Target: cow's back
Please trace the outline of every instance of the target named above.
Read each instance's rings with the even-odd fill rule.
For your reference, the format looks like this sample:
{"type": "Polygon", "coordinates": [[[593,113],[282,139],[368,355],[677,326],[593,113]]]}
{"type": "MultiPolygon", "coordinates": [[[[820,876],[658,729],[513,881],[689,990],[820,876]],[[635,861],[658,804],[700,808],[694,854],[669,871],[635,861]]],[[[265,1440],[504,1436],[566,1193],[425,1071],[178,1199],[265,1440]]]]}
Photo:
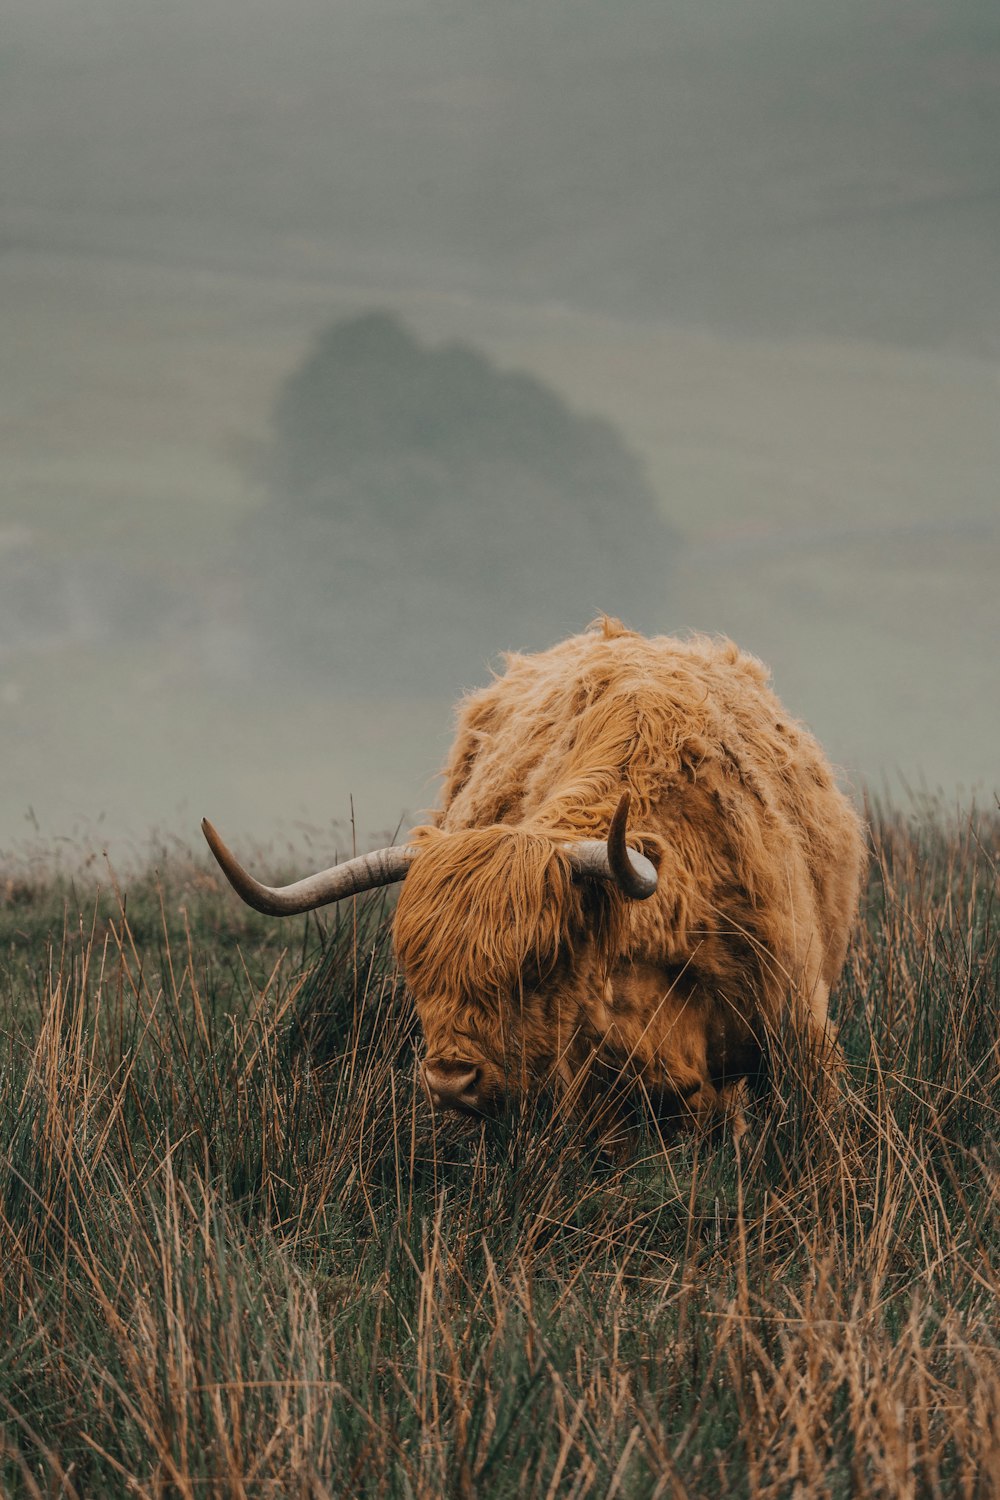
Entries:
{"type": "Polygon", "coordinates": [[[762,664],[726,640],[644,638],[608,620],[537,655],[509,655],[504,675],[463,701],[445,778],[439,824],[445,830],[507,822],[584,838],[605,833],[624,785],[633,793],[631,826],[661,865],[660,890],[652,900],[631,907],[631,959],[693,966],[708,979],[732,987],[741,968],[755,970],[754,991],[786,992],[789,982],[832,985],[842,965],[856,908],[863,849],[859,820],[813,736],[782,709],[762,664]]]}

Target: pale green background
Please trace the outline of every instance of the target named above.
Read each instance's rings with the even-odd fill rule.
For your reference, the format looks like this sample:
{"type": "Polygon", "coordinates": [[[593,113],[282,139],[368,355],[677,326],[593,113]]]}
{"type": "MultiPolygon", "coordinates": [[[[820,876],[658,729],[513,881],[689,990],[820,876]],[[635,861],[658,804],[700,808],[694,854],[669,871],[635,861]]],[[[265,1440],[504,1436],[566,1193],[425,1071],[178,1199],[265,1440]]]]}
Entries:
{"type": "MultiPolygon", "coordinates": [[[[263,693],[225,626],[175,624],[154,642],[102,603],[102,579],[137,566],[183,595],[194,564],[264,497],[248,478],[278,386],[329,320],[377,306],[397,310],[428,341],[457,338],[547,381],[577,409],[609,416],[644,462],[664,512],[688,543],[662,605],[662,629],[724,631],[765,658],[790,709],[810,722],[855,784],[940,787],[954,805],[998,785],[1000,213],[1000,11],[986,0],[704,1],[284,1],[2,0],[0,34],[0,852],[22,851],[37,837],[77,854],[141,852],[153,827],[168,839],[193,840],[202,811],[242,838],[298,842],[309,824],[325,850],[343,847],[352,794],[362,837],[387,831],[431,801],[450,723],[449,697],[380,696],[377,654],[364,701],[330,682],[263,693]],[[3,601],[4,576],[28,565],[42,582],[29,620],[3,601]]],[[[496,649],[520,643],[516,618],[496,649]]]]}

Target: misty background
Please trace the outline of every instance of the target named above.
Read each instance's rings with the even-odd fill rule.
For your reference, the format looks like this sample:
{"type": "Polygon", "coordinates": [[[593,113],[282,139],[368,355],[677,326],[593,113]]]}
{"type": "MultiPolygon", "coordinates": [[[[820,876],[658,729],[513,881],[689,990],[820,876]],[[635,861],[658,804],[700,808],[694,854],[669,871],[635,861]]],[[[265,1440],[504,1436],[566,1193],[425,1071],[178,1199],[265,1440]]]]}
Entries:
{"type": "Polygon", "coordinates": [[[76,851],[140,852],[152,833],[194,844],[205,812],[234,840],[292,842],[314,827],[330,857],[358,841],[391,833],[433,803],[456,697],[485,680],[505,649],[544,647],[606,610],[647,631],[722,631],[769,662],[785,705],[813,727],[854,786],[940,788],[951,803],[988,799],[999,780],[1000,10],[987,0],[564,0],[282,0],[0,0],[0,856],[42,841],[76,851]]]}

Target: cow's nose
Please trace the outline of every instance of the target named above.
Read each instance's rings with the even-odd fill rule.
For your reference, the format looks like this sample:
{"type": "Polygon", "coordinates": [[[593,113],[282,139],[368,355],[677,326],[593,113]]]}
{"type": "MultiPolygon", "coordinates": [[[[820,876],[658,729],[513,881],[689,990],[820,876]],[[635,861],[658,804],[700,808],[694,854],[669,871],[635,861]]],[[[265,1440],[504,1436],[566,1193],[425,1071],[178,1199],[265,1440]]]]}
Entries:
{"type": "Polygon", "coordinates": [[[480,1068],[468,1060],[458,1059],[430,1058],[424,1064],[424,1076],[433,1101],[437,1105],[445,1107],[462,1107],[475,1108],[477,1103],[475,1091],[480,1075],[480,1068]]]}

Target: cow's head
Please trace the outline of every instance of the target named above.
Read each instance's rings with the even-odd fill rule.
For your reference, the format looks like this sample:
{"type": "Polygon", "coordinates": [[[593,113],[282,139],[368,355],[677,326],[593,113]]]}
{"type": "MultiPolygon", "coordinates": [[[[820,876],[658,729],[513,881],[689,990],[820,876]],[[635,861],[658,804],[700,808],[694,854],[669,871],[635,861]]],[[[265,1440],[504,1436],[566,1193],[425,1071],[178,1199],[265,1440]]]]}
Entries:
{"type": "Polygon", "coordinates": [[[655,867],[626,843],[629,796],[624,793],[605,839],[568,840],[558,833],[498,825],[449,831],[431,827],[416,830],[411,843],[362,856],[278,890],[260,885],[237,862],[206,819],[202,829],[224,873],[241,897],[258,910],[277,915],[303,912],[377,886],[403,880],[394,923],[395,950],[421,1021],[427,1046],[422,1076],[435,1105],[486,1114],[501,1098],[566,1069],[583,1027],[586,986],[594,984],[607,955],[616,947],[627,901],[652,896],[658,882],[655,867]]]}

